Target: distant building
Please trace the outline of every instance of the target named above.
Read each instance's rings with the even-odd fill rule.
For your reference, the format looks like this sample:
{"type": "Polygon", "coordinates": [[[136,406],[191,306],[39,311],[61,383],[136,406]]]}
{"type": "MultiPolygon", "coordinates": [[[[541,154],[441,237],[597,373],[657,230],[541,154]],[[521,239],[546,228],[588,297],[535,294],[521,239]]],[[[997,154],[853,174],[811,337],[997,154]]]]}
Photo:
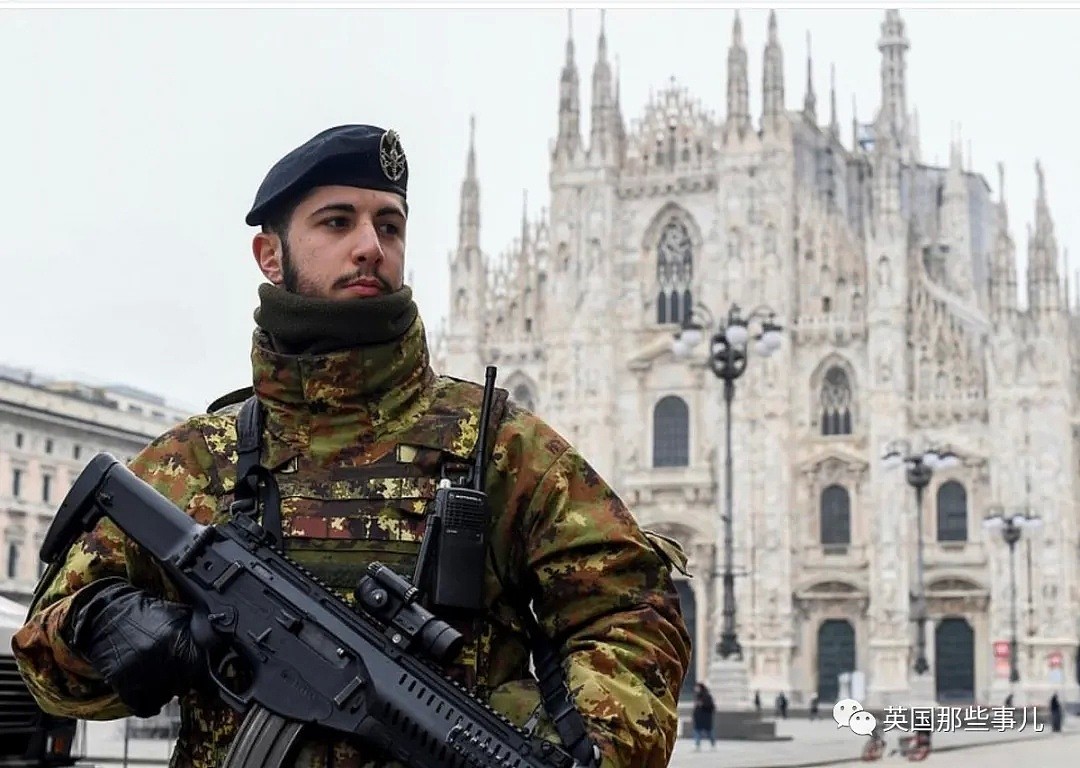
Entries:
{"type": "MultiPolygon", "coordinates": [[[[683,696],[708,675],[715,698],[725,673],[716,649],[723,614],[724,390],[706,366],[704,343],[690,360],[675,356],[671,339],[702,301],[718,316],[736,302],[746,311],[765,303],[785,328],[781,353],[751,362],[737,387],[733,411],[733,561],[737,632],[745,652],[743,707],[756,689],[767,702],[783,690],[797,707],[816,693],[823,704],[841,696],[840,674],[864,672],[868,707],[917,701],[1001,702],[1010,691],[1043,703],[1055,692],[1075,702],[1080,631],[1080,315],[1067,287],[1040,163],[1033,228],[1014,239],[998,175],[995,192],[953,141],[947,165],[925,163],[908,92],[905,25],[896,10],[886,12],[877,42],[882,88],[873,122],[854,122],[851,143],[842,142],[833,90],[819,101],[810,84],[796,109],[784,73],[776,16],[771,14],[761,61],[761,112],[751,115],[749,57],[737,15],[727,56],[727,110],[721,119],[672,80],[627,124],[601,26],[588,104],[582,104],[574,42],[570,38],[559,83],[557,131],[550,148],[550,208],[535,222],[523,217],[520,239],[497,256],[480,250],[480,193],[475,142],[470,141],[461,193],[459,241],[450,261],[450,321],[432,355],[440,372],[482,381],[485,365],[498,364],[502,386],[570,439],[625,499],[642,525],[670,534],[686,545],[694,578],[676,582],[696,647],[683,696]],[[881,460],[885,445],[898,439],[950,447],[961,463],[934,473],[923,503],[921,548],[913,489],[881,460]],[[1017,550],[1015,593],[1002,535],[983,530],[983,518],[997,508],[1034,511],[1045,523],[1043,534],[1026,536],[1017,550]],[[925,554],[927,675],[915,676],[919,550],[925,554]],[[1009,682],[1009,640],[1016,632],[1020,684],[1009,682]],[[1016,251],[1027,244],[1026,292],[1021,302],[1016,251]]],[[[962,87],[968,75],[960,68],[940,71],[941,87],[962,87]]],[[[721,52],[717,47],[715,91],[722,91],[721,52]]],[[[1037,150],[1037,131],[1015,139],[1037,150]]]]}
{"type": "Polygon", "coordinates": [[[87,461],[103,450],[127,462],[154,438],[191,415],[167,404],[161,397],[122,386],[95,386],[77,382],[46,380],[28,371],[0,366],[0,595],[27,603],[43,567],[37,557],[41,542],[58,506],[87,461]]]}

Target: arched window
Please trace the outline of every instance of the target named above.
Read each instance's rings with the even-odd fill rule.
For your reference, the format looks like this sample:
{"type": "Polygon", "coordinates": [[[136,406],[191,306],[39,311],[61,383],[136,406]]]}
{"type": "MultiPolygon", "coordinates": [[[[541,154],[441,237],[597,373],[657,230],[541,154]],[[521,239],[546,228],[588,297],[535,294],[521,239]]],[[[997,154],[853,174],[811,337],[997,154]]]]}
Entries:
{"type": "Polygon", "coordinates": [[[967,503],[966,490],[960,482],[951,480],[939,486],[937,493],[937,538],[939,542],[967,542],[967,503]]]}
{"type": "Polygon", "coordinates": [[[844,435],[852,433],[852,392],[848,376],[842,368],[834,366],[828,369],[822,382],[820,398],[821,412],[821,435],[844,435]]]}
{"type": "Polygon", "coordinates": [[[689,466],[689,437],[688,433],[689,411],[685,402],[677,396],[666,396],[655,405],[653,416],[653,467],[674,467],[689,466]]]}
{"type": "Polygon", "coordinates": [[[683,221],[673,216],[663,227],[657,246],[657,280],[658,284],[657,305],[657,320],[659,324],[674,323],[681,323],[689,319],[692,306],[692,298],[690,287],[693,270],[693,246],[689,231],[683,221]]]}
{"type": "Polygon", "coordinates": [[[848,492],[844,487],[837,485],[831,485],[822,490],[820,502],[820,536],[822,545],[849,545],[851,540],[850,529],[850,497],[848,492]]]}
{"type": "Polygon", "coordinates": [[[529,387],[525,383],[520,383],[513,390],[513,399],[524,408],[532,412],[535,412],[535,400],[529,387]]]}

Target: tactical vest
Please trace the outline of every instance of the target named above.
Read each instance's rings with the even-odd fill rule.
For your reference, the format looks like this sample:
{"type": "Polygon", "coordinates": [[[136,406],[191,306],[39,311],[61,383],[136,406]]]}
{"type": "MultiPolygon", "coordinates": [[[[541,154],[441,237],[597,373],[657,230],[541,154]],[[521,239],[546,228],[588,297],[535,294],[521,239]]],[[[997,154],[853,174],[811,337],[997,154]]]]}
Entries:
{"type": "MultiPolygon", "coordinates": [[[[440,375],[432,386],[445,389],[447,397],[434,397],[432,406],[412,425],[394,438],[395,449],[364,464],[333,467],[317,478],[302,471],[303,456],[295,456],[278,467],[267,467],[276,482],[284,552],[348,603],[353,604],[353,591],[370,562],[377,560],[411,579],[440,479],[464,480],[474,463],[478,430],[471,430],[472,439],[462,439],[457,428],[461,418],[480,418],[482,388],[475,383],[440,375]],[[453,407],[440,407],[441,402],[453,403],[453,407]]],[[[234,501],[241,452],[237,444],[237,426],[244,403],[253,397],[251,388],[230,393],[209,406],[208,411],[231,422],[222,439],[210,446],[221,482],[222,512],[234,501]]],[[[448,619],[465,637],[465,645],[455,664],[446,672],[460,683],[483,691],[486,687],[483,665],[477,659],[479,641],[491,616],[480,615],[469,621],[448,619]]],[[[489,456],[505,411],[508,392],[496,388],[487,433],[489,456]]],[[[273,529],[278,521],[271,521],[267,527],[273,529]]],[[[493,519],[501,511],[492,509],[493,519]]]]}

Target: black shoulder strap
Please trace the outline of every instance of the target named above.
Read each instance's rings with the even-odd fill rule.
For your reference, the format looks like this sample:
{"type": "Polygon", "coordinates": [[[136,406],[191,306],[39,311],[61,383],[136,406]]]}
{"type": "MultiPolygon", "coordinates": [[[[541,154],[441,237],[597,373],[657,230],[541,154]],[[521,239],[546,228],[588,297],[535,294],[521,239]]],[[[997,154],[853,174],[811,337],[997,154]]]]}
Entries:
{"type": "Polygon", "coordinates": [[[567,685],[558,650],[553,642],[543,631],[528,604],[521,595],[521,591],[515,591],[514,601],[530,643],[538,685],[544,706],[566,748],[575,759],[576,764],[588,768],[598,768],[602,760],[598,746],[592,741],[582,715],[575,705],[567,685]]]}
{"type": "Polygon", "coordinates": [[[264,416],[262,407],[256,396],[251,396],[244,403],[237,417],[236,427],[237,435],[237,449],[236,484],[231,512],[235,514],[262,515],[262,525],[275,547],[281,548],[283,540],[280,504],[280,495],[276,480],[271,472],[260,464],[264,416]]]}
{"type": "Polygon", "coordinates": [[[207,413],[212,414],[218,410],[227,406],[242,402],[254,394],[253,387],[250,386],[238,389],[221,396],[207,406],[207,413]]]}

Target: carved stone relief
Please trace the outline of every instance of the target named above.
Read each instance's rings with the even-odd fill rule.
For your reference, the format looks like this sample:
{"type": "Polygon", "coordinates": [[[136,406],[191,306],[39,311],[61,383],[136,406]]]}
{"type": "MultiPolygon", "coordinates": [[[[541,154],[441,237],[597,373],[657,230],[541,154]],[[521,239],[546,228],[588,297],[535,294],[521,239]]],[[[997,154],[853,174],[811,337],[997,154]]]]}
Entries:
{"type": "MultiPolygon", "coordinates": [[[[921,287],[914,291],[911,312],[919,346],[915,372],[918,400],[981,402],[985,397],[985,371],[982,339],[962,324],[948,307],[939,299],[930,297],[926,290],[921,287]]],[[[955,419],[955,412],[941,414],[955,419]]]]}
{"type": "Polygon", "coordinates": [[[884,254],[878,259],[877,274],[878,287],[887,289],[892,287],[892,272],[889,259],[884,254]]]}

